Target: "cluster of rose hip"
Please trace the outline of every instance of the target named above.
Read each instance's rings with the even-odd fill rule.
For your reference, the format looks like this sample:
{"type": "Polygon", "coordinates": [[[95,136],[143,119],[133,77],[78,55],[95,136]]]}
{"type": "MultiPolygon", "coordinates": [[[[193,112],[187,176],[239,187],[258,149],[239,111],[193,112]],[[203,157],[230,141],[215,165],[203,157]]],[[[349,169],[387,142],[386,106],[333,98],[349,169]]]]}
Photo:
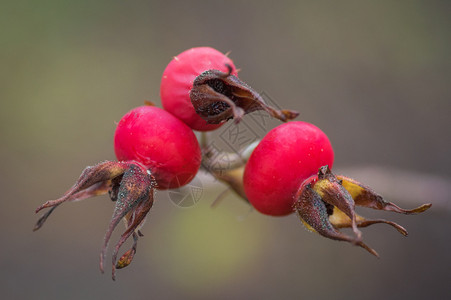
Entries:
{"type": "Polygon", "coordinates": [[[231,119],[238,123],[245,114],[261,109],[285,123],[271,130],[259,143],[248,157],[241,157],[238,164],[233,164],[213,175],[230,185],[235,191],[261,213],[274,216],[282,216],[296,212],[307,228],[329,238],[353,243],[378,256],[375,251],[362,242],[361,233],[358,228],[377,223],[387,223],[404,235],[408,233],[398,224],[381,219],[373,220],[365,219],[355,213],[355,205],[407,214],[418,213],[430,208],[430,203],[411,210],[404,210],[392,203],[388,202],[369,188],[347,177],[335,175],[331,172],[334,156],[332,147],[328,138],[320,129],[309,123],[298,121],[286,122],[297,117],[298,113],[290,110],[279,110],[267,105],[257,92],[237,77],[237,71],[231,59],[214,49],[206,47],[188,49],[174,58],[163,72],[160,94],[164,109],[157,108],[152,103],[132,109],[118,122],[113,143],[118,161],[107,161],[85,168],[77,182],[61,198],[44,203],[35,211],[50,208],[37,222],[35,230],[39,229],[54,209],[64,202],[75,201],[108,193],[116,205],[104,242],[100,257],[100,267],[103,273],[106,250],[113,231],[121,220],[125,221],[126,229],[115,246],[112,255],[112,273],[115,278],[115,269],[124,267],[130,264],[136,252],[137,241],[141,234],[140,229],[153,203],[155,189],[174,189],[189,183],[199,170],[202,159],[208,164],[212,152],[205,143],[202,150],[193,131],[213,131],[231,119]],[[133,239],[132,247],[117,260],[119,249],[131,235],[133,239]],[[346,235],[337,229],[351,227],[355,236],[346,235]]]}

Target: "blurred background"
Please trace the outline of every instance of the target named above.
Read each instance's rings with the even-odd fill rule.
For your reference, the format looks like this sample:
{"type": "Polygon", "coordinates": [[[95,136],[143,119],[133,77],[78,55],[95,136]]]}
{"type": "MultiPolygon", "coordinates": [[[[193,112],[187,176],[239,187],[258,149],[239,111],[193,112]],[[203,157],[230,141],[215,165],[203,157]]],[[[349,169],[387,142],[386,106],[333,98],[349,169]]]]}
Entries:
{"type": "MultiPolygon", "coordinates": [[[[18,1],[3,1],[0,11],[0,166],[1,170],[0,233],[0,286],[3,299],[157,299],[161,298],[214,299],[332,299],[443,299],[450,296],[451,269],[450,148],[451,76],[450,1],[444,1],[172,1],[18,1]],[[128,110],[150,99],[159,105],[159,85],[162,72],[173,56],[194,46],[211,46],[229,54],[241,71],[239,77],[267,95],[280,106],[300,111],[299,119],[314,123],[329,135],[335,150],[335,171],[355,178],[371,186],[389,200],[408,208],[427,202],[434,204],[431,210],[417,217],[365,210],[361,214],[397,221],[408,229],[410,236],[406,239],[387,226],[377,225],[363,230],[365,241],[379,252],[381,259],[376,259],[361,249],[348,244],[327,240],[305,230],[295,215],[282,218],[267,217],[251,210],[244,202],[230,194],[214,210],[210,205],[226,187],[203,175],[196,179],[203,188],[200,200],[193,206],[182,208],[170,201],[168,192],[160,192],[145,226],[135,259],[130,267],[119,271],[116,283],[98,271],[98,255],[114,204],[106,197],[65,204],[54,213],[42,229],[33,234],[32,229],[38,217],[33,210],[44,201],[57,198],[76,180],[84,167],[114,157],[113,140],[115,124],[128,110]]],[[[267,131],[279,123],[267,123],[267,131]]],[[[113,242],[123,230],[119,226],[113,242]]]]}

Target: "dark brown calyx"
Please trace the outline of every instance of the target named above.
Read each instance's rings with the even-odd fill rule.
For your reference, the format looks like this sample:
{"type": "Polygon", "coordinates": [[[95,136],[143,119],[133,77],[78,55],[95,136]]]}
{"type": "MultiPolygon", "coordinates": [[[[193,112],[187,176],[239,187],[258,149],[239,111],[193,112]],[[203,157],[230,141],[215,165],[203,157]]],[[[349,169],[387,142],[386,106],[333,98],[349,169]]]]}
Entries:
{"type": "Polygon", "coordinates": [[[193,83],[193,87],[190,92],[190,98],[196,112],[209,124],[218,124],[233,118],[238,123],[244,115],[251,112],[259,110],[265,110],[272,116],[284,122],[293,119],[298,116],[299,112],[288,110],[278,110],[267,105],[259,94],[247,84],[231,73],[233,70],[230,65],[225,65],[229,68],[227,73],[216,70],[208,70],[197,76],[193,83]]]}
{"type": "Polygon", "coordinates": [[[415,214],[423,212],[430,208],[432,204],[425,204],[413,209],[407,210],[387,201],[368,187],[350,178],[341,175],[335,176],[327,166],[319,168],[317,176],[311,177],[304,182],[295,197],[294,209],[308,229],[316,232],[323,236],[331,239],[349,242],[359,246],[365,249],[373,255],[378,256],[375,250],[363,243],[361,239],[361,234],[358,228],[365,227],[375,224],[386,224],[391,226],[404,236],[408,234],[405,228],[394,222],[381,219],[367,219],[359,215],[355,211],[355,206],[361,206],[378,210],[391,211],[404,214],[415,214]],[[352,228],[356,237],[349,236],[338,230],[341,228],[352,228]]]}
{"type": "Polygon", "coordinates": [[[124,268],[130,264],[136,252],[138,237],[143,235],[139,230],[152,206],[154,191],[157,185],[154,177],[148,169],[136,161],[124,161],[120,162],[112,161],[106,161],[96,165],[85,168],[76,183],[59,199],[48,201],[37,208],[36,213],[48,207],[50,209],[40,217],[33,230],[35,231],[41,228],[52,212],[62,203],[83,200],[92,197],[109,193],[111,200],[115,201],[115,206],[113,214],[105,236],[100,258],[100,268],[103,273],[104,267],[104,262],[108,243],[114,230],[121,220],[125,220],[126,225],[126,229],[114,248],[112,258],[112,278],[115,279],[115,272],[116,268],[124,268]],[[116,262],[120,248],[127,240],[131,235],[133,238],[133,246],[116,262]]]}

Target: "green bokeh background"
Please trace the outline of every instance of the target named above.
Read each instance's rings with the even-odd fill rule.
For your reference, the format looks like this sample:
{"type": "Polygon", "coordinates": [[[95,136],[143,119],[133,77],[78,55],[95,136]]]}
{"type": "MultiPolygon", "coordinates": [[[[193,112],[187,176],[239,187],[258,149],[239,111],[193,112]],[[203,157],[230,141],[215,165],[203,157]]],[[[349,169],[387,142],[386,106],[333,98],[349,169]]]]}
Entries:
{"type": "MultiPolygon", "coordinates": [[[[0,5],[0,185],[1,191],[0,214],[0,286],[3,299],[157,299],[161,298],[216,299],[280,298],[289,299],[408,299],[444,298],[451,293],[451,234],[450,205],[437,205],[424,215],[412,217],[383,213],[375,214],[404,224],[411,234],[407,239],[383,225],[364,230],[365,241],[382,255],[380,261],[351,245],[323,239],[304,230],[296,217],[272,218],[259,214],[231,194],[215,210],[209,206],[225,187],[201,177],[204,191],[201,201],[194,207],[181,209],[169,201],[167,192],[159,192],[132,265],[118,273],[118,282],[112,282],[108,273],[102,276],[98,270],[98,255],[113,206],[107,197],[63,205],[39,232],[31,233],[35,220],[34,209],[45,200],[57,198],[73,183],[84,167],[114,157],[112,143],[115,124],[126,111],[150,99],[159,105],[159,86],[161,74],[173,55],[193,46],[211,46],[230,54],[241,71],[239,76],[258,90],[266,93],[281,106],[300,111],[300,119],[314,123],[328,134],[335,148],[337,169],[370,165],[432,175],[450,183],[451,75],[450,1],[165,1],[2,1],[0,5]]],[[[412,207],[407,189],[403,199],[389,199],[412,207]]],[[[421,200],[435,203],[435,198],[421,200]]]]}

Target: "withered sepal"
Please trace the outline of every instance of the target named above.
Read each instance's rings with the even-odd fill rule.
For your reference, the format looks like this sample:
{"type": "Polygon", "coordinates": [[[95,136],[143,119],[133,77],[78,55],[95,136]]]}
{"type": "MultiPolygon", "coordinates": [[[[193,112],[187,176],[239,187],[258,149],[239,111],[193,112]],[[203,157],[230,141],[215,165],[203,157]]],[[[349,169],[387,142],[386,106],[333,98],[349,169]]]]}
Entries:
{"type": "Polygon", "coordinates": [[[423,212],[429,208],[432,204],[425,204],[410,210],[405,210],[390,202],[385,201],[382,197],[366,186],[352,179],[342,176],[335,176],[327,166],[319,168],[318,174],[309,178],[303,182],[295,197],[294,209],[309,230],[315,231],[325,237],[336,240],[346,241],[362,247],[372,254],[378,256],[377,252],[362,242],[360,232],[355,228],[369,226],[373,224],[382,223],[387,224],[398,230],[402,235],[407,236],[407,232],[405,228],[396,223],[382,219],[366,219],[355,213],[355,205],[381,210],[393,211],[398,213],[409,214],[414,214],[423,212]],[[353,238],[342,233],[337,229],[352,227],[356,237],[353,238]]]}
{"type": "Polygon", "coordinates": [[[126,161],[120,162],[110,161],[106,161],[96,165],[85,168],[76,183],[60,198],[56,200],[48,201],[36,209],[36,213],[45,208],[51,208],[44,215],[40,217],[34,228],[35,231],[42,227],[45,222],[54,209],[65,202],[77,201],[104,194],[109,193],[111,198],[115,203],[115,207],[112,218],[104,239],[104,244],[100,256],[100,268],[103,273],[104,268],[103,264],[107,247],[113,231],[122,218],[126,224],[126,230],[123,234],[113,250],[112,265],[112,278],[115,279],[115,269],[128,266],[131,262],[136,251],[138,236],[142,236],[139,230],[144,221],[147,214],[152,206],[154,190],[157,185],[155,179],[149,170],[137,161],[126,161]],[[116,265],[116,260],[119,249],[130,236],[132,234],[134,241],[132,248],[123,255],[116,265]]]}
{"type": "Polygon", "coordinates": [[[233,68],[229,65],[225,65],[229,68],[227,73],[217,70],[208,70],[197,76],[193,83],[193,87],[190,92],[190,98],[197,114],[207,121],[208,124],[218,124],[234,118],[237,124],[245,114],[260,110],[265,110],[273,117],[285,122],[297,117],[300,113],[290,110],[278,110],[266,104],[260,94],[236,76],[232,74],[233,68]]]}

